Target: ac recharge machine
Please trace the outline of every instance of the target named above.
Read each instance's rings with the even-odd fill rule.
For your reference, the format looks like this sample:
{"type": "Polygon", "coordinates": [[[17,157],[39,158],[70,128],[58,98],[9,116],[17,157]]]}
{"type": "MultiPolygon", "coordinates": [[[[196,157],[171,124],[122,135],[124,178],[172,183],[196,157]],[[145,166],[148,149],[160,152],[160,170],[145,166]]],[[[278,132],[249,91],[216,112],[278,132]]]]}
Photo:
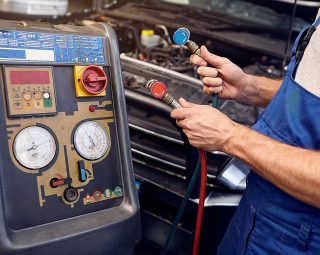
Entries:
{"type": "Polygon", "coordinates": [[[0,255],[80,255],[133,254],[134,247],[140,237],[140,223],[139,208],[135,190],[129,143],[128,128],[118,48],[116,36],[112,29],[103,23],[90,27],[81,27],[30,22],[0,21],[0,211],[0,255]]]}

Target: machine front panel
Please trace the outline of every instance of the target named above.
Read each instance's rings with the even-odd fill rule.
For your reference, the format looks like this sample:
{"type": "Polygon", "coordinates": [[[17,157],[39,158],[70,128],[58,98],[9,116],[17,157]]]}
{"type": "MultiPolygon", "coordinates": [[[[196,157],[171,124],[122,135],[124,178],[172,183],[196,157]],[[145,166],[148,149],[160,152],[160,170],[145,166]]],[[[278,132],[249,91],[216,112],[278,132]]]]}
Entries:
{"type": "MultiPolygon", "coordinates": [[[[118,206],[123,202],[123,192],[118,137],[114,114],[110,72],[110,67],[106,65],[92,66],[82,62],[77,65],[62,66],[59,59],[55,59],[51,65],[45,64],[32,65],[24,64],[20,61],[14,64],[12,58],[9,66],[4,61],[1,69],[0,112],[0,137],[1,145],[0,156],[1,162],[0,171],[6,221],[11,229],[23,229],[68,218],[118,206]]],[[[97,62],[104,62],[105,56],[97,62]]],[[[104,51],[102,43],[99,50],[104,51]]],[[[67,45],[67,51],[72,49],[67,45]]]]}

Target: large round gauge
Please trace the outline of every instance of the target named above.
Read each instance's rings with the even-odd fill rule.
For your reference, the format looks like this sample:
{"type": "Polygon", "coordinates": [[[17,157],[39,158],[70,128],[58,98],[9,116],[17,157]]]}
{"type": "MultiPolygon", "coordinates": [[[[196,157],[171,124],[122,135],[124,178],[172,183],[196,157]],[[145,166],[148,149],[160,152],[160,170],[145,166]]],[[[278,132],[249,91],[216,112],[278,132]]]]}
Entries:
{"type": "Polygon", "coordinates": [[[44,167],[48,165],[54,158],[56,151],[56,144],[54,138],[49,131],[44,128],[36,126],[30,126],[20,131],[15,138],[13,146],[14,155],[19,163],[23,166],[30,169],[39,169],[44,167]]]}
{"type": "Polygon", "coordinates": [[[99,159],[105,155],[108,150],[110,146],[110,138],[109,134],[104,127],[100,124],[94,121],[88,121],[81,124],[76,130],[74,136],[74,144],[76,149],[80,156],[88,160],[95,160],[99,159]]]}

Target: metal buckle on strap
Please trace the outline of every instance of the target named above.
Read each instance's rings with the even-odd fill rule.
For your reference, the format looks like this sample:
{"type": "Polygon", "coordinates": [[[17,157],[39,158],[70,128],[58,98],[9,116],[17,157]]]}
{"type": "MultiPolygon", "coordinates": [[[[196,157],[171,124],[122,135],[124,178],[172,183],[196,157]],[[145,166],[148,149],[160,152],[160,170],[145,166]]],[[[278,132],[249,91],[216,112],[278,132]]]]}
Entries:
{"type": "Polygon", "coordinates": [[[303,39],[301,44],[300,45],[296,54],[296,58],[297,60],[301,60],[308,45],[314,32],[316,31],[316,27],[313,25],[311,25],[303,39]]]}

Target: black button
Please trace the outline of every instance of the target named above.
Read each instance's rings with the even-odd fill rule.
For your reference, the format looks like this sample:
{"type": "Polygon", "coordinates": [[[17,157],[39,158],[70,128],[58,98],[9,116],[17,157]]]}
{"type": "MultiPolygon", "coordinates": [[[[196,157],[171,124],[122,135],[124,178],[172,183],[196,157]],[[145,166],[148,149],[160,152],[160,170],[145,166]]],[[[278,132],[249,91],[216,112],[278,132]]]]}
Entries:
{"type": "Polygon", "coordinates": [[[77,200],[79,195],[79,194],[76,188],[72,187],[68,187],[64,192],[64,196],[65,200],[69,202],[73,202],[77,200]]]}

